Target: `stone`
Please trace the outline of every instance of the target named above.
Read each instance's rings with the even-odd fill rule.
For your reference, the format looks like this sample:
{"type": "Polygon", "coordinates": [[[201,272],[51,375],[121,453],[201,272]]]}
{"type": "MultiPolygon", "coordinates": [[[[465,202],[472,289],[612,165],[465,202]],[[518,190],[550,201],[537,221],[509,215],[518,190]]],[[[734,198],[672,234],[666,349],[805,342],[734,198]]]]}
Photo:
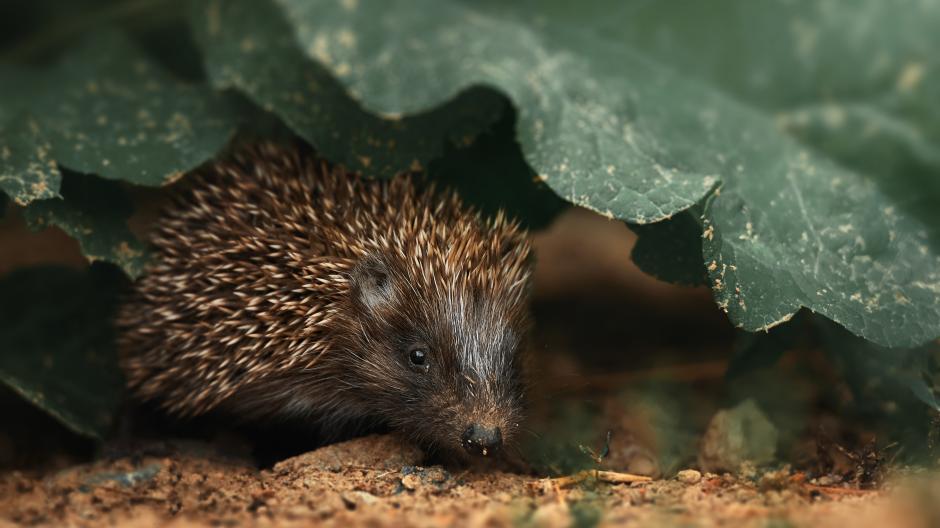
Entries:
{"type": "Polygon", "coordinates": [[[380,470],[399,470],[404,466],[412,466],[422,463],[423,453],[419,448],[396,435],[389,435],[372,435],[326,446],[282,461],[274,466],[273,472],[286,474],[298,471],[303,474],[310,469],[324,470],[336,472],[344,468],[370,468],[380,470]]]}
{"type": "Polygon", "coordinates": [[[743,463],[748,462],[758,466],[772,462],[776,453],[778,431],[755,402],[749,399],[732,408],[720,410],[712,418],[703,438],[699,454],[699,466],[705,471],[718,473],[723,472],[735,472],[743,463]]]}

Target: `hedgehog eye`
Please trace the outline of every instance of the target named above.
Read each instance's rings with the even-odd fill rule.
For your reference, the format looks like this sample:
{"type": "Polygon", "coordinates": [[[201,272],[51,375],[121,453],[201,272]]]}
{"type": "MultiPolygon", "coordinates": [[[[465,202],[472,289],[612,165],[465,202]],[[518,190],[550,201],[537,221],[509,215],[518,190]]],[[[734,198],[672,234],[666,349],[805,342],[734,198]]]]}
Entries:
{"type": "Polygon", "coordinates": [[[411,346],[408,352],[408,359],[412,368],[420,372],[426,372],[428,369],[428,350],[426,346],[422,344],[411,346]]]}

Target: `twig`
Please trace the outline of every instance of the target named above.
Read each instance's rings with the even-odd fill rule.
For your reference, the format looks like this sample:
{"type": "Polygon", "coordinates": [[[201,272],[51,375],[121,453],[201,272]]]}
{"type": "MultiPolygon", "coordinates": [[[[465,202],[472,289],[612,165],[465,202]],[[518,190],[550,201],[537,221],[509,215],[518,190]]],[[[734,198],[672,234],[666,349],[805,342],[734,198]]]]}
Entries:
{"type": "Polygon", "coordinates": [[[560,487],[557,482],[552,482],[552,484],[556,500],[560,507],[567,510],[567,503],[560,487]]]}
{"type": "Polygon", "coordinates": [[[849,495],[858,496],[865,495],[877,492],[879,490],[870,489],[848,488],[829,486],[825,486],[808,484],[804,484],[804,488],[810,491],[816,491],[836,495],[849,495]]]}
{"type": "Polygon", "coordinates": [[[570,487],[586,480],[593,479],[604,482],[614,484],[618,484],[642,482],[648,482],[652,480],[652,477],[612,471],[592,470],[585,470],[573,475],[551,479],[548,479],[552,484],[562,488],[570,487]]]}

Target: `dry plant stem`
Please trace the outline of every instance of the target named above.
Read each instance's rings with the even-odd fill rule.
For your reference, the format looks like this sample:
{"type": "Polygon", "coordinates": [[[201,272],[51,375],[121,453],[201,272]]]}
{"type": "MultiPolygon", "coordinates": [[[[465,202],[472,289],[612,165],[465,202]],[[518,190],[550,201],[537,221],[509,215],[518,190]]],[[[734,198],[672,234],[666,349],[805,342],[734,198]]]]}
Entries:
{"type": "Polygon", "coordinates": [[[835,495],[851,495],[860,496],[875,493],[879,490],[869,489],[847,488],[805,484],[804,488],[810,491],[817,491],[824,493],[835,495]]]}
{"type": "Polygon", "coordinates": [[[652,477],[611,471],[591,470],[585,470],[570,476],[550,479],[553,485],[563,488],[569,487],[592,478],[602,482],[614,484],[618,484],[642,482],[648,482],[652,480],[652,477]]]}

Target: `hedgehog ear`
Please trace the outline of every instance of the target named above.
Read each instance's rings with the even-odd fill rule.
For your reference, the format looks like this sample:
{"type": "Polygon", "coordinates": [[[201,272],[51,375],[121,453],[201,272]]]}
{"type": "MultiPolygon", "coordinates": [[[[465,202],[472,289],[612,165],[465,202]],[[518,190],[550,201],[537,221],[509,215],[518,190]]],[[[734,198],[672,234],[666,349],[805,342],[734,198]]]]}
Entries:
{"type": "Polygon", "coordinates": [[[366,308],[371,311],[375,310],[390,303],[392,299],[392,290],[391,277],[386,263],[378,256],[370,253],[362,258],[352,271],[352,296],[366,308]]]}

